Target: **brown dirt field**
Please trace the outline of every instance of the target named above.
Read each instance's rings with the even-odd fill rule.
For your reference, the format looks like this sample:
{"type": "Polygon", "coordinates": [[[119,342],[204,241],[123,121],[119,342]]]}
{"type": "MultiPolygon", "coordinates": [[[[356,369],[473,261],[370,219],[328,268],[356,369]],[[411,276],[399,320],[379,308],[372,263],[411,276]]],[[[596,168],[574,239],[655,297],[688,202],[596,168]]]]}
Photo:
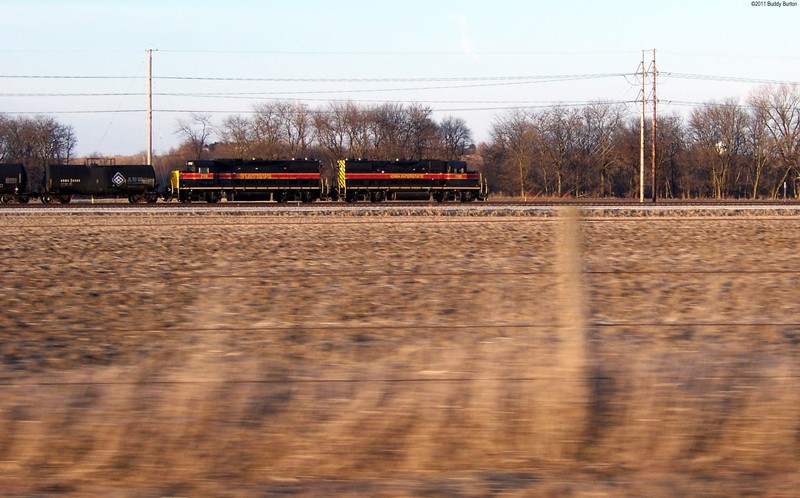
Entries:
{"type": "Polygon", "coordinates": [[[33,212],[0,217],[2,312],[0,324],[0,496],[459,496],[800,496],[800,217],[785,216],[561,218],[466,216],[224,216],[213,214],[56,214],[33,212]]]}

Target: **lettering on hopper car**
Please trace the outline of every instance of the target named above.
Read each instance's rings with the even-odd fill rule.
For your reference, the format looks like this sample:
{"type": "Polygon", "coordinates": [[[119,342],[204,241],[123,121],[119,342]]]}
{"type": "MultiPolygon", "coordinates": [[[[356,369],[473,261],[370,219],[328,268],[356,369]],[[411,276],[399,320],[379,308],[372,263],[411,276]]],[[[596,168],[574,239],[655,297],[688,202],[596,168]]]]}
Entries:
{"type": "Polygon", "coordinates": [[[127,184],[138,185],[154,185],[155,181],[153,178],[141,177],[127,177],[127,184]]]}
{"type": "Polygon", "coordinates": [[[69,185],[81,183],[81,179],[77,178],[61,178],[60,180],[60,184],[63,185],[69,185]]]}

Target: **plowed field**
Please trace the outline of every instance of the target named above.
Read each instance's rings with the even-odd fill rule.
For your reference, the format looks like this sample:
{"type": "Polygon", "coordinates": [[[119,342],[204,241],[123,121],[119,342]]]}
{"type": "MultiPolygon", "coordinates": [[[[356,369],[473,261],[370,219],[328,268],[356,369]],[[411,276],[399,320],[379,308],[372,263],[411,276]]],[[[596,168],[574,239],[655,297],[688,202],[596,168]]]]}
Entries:
{"type": "Polygon", "coordinates": [[[198,214],[51,214],[38,212],[0,217],[2,311],[0,328],[0,496],[620,496],[800,496],[800,217],[653,217],[351,216],[274,216],[198,214]]]}

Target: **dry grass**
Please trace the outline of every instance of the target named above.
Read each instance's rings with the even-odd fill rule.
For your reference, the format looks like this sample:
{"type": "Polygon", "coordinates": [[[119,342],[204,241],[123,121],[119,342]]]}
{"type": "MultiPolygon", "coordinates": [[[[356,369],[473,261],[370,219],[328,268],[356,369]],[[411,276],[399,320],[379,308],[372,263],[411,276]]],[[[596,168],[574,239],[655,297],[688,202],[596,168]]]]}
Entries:
{"type": "Polygon", "coordinates": [[[0,405],[0,495],[239,496],[299,495],[380,496],[800,496],[800,351],[797,236],[800,220],[791,218],[691,221],[540,219],[509,220],[398,218],[371,220],[256,218],[79,215],[68,220],[29,215],[3,219],[0,232],[4,257],[0,405]],[[41,224],[72,224],[59,234],[41,224]]]}

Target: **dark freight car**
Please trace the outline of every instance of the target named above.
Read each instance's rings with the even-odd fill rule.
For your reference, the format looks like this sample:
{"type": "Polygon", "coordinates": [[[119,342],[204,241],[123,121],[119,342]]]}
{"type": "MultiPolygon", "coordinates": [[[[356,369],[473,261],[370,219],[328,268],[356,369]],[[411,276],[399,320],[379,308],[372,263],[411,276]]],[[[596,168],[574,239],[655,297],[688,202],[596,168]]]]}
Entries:
{"type": "Polygon", "coordinates": [[[30,200],[27,191],[27,174],[23,164],[15,163],[0,163],[0,202],[5,203],[17,202],[26,203],[30,200]]]}
{"type": "Polygon", "coordinates": [[[45,191],[42,197],[43,203],[50,203],[56,201],[68,204],[74,195],[89,196],[95,198],[128,198],[130,203],[145,202],[156,202],[158,196],[156,191],[155,172],[151,165],[74,165],[50,164],[45,167],[45,191]]]}
{"type": "Polygon", "coordinates": [[[480,173],[468,170],[464,161],[429,160],[408,160],[386,161],[360,160],[339,160],[337,171],[337,195],[349,202],[364,200],[375,202],[386,200],[393,200],[404,194],[422,195],[425,199],[432,199],[440,202],[448,200],[459,200],[463,202],[486,199],[488,192],[487,183],[480,173]]]}
{"type": "Polygon", "coordinates": [[[206,161],[189,161],[183,171],[172,171],[167,197],[177,199],[182,202],[203,201],[210,202],[248,200],[274,200],[278,202],[284,202],[292,200],[308,202],[328,197],[327,182],[320,175],[319,161],[294,159],[284,160],[217,159],[206,161]]]}

